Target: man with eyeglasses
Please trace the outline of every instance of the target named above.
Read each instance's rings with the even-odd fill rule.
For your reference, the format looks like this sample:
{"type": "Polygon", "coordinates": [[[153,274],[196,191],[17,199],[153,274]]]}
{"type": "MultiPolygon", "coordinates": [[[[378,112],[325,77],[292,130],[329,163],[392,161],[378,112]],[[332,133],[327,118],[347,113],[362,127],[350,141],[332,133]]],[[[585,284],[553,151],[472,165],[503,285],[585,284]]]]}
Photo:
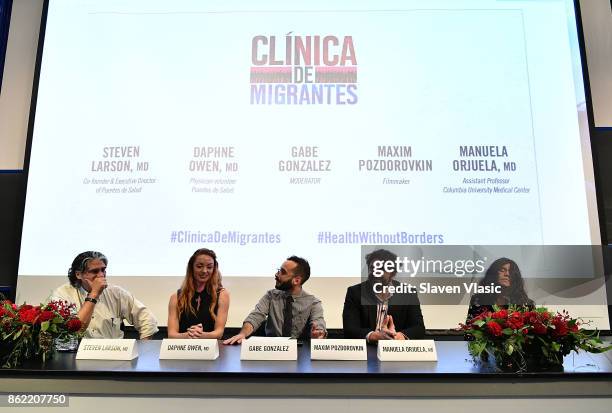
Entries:
{"type": "Polygon", "coordinates": [[[315,338],[325,338],[327,334],[322,305],[319,299],[303,290],[302,286],[310,278],[310,267],[308,261],[296,256],[290,256],[275,273],[275,289],[269,290],[260,300],[253,311],[248,315],[244,322],[240,333],[224,341],[224,344],[239,344],[260,327],[265,320],[265,336],[300,338],[306,337],[315,338]]]}
{"type": "Polygon", "coordinates": [[[64,300],[76,305],[77,317],[81,320],[86,338],[123,338],[123,332],[120,328],[121,322],[126,319],[139,333],[141,339],[149,339],[158,331],[156,318],[149,309],[139,301],[129,292],[118,286],[107,284],[106,275],[108,260],[102,253],[94,251],[87,251],[78,255],[74,260],[68,272],[69,282],[58,288],[51,294],[50,300],[64,300]]]}

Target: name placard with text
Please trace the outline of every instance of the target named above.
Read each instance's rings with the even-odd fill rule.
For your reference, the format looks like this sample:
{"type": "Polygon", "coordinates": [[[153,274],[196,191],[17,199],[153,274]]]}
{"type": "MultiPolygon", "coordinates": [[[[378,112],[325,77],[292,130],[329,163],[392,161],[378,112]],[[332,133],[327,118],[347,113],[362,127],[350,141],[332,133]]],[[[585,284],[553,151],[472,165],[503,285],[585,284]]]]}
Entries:
{"type": "Polygon", "coordinates": [[[219,356],[219,345],[217,339],[163,339],[160,350],[159,359],[204,360],[216,360],[219,356]]]}
{"type": "Polygon", "coordinates": [[[76,357],[77,360],[132,360],[138,357],[138,351],[135,339],[83,339],[79,346],[76,357]]]}
{"type": "Polygon", "coordinates": [[[297,360],[297,340],[291,339],[287,337],[252,337],[244,341],[241,343],[241,360],[297,360]]]}
{"type": "Polygon", "coordinates": [[[311,339],[311,360],[367,360],[367,345],[365,339],[311,339]]]}
{"type": "Polygon", "coordinates": [[[380,340],[378,343],[377,356],[380,361],[437,361],[437,353],[434,340],[408,340],[404,341],[398,340],[380,340]]]}

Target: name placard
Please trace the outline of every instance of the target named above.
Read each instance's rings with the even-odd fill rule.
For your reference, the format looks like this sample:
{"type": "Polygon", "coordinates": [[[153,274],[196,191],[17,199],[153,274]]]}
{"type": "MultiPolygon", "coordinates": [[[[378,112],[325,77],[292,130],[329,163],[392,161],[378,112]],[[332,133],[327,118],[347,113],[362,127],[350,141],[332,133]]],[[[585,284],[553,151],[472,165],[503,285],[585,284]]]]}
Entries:
{"type": "Polygon", "coordinates": [[[437,361],[437,354],[434,340],[408,340],[404,341],[392,340],[379,340],[378,345],[377,356],[380,361],[437,361]]]}
{"type": "Polygon", "coordinates": [[[132,360],[139,356],[135,339],[83,339],[80,343],[76,357],[77,360],[82,360],[86,359],[93,360],[132,360]]]}
{"type": "Polygon", "coordinates": [[[286,337],[253,337],[242,341],[241,348],[241,360],[297,360],[297,341],[286,337]]]}
{"type": "Polygon", "coordinates": [[[193,360],[216,360],[219,356],[219,347],[217,339],[163,339],[160,350],[159,359],[170,359],[193,360]]]}
{"type": "Polygon", "coordinates": [[[311,339],[311,360],[367,360],[367,347],[365,339],[311,339]]]}

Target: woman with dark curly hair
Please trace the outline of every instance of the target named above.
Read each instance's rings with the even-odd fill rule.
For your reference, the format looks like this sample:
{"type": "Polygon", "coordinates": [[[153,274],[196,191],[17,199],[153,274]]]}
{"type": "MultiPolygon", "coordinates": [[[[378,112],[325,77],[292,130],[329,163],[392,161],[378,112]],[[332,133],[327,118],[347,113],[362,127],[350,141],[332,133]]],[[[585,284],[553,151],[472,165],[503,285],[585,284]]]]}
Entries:
{"type": "Polygon", "coordinates": [[[209,249],[203,248],[195,251],[188,261],[185,278],[180,289],[170,297],[168,319],[168,338],[195,338],[218,339],[222,337],[227,319],[229,307],[229,293],[223,287],[221,283],[221,277],[215,252],[209,249]]]}
{"type": "Polygon", "coordinates": [[[508,258],[500,258],[493,262],[486,272],[485,276],[478,285],[485,287],[494,285],[500,293],[479,293],[472,296],[468,313],[468,320],[487,310],[492,311],[493,305],[503,306],[514,305],[521,305],[530,307],[534,307],[534,302],[529,298],[525,290],[523,279],[519,268],[515,261],[508,258]]]}

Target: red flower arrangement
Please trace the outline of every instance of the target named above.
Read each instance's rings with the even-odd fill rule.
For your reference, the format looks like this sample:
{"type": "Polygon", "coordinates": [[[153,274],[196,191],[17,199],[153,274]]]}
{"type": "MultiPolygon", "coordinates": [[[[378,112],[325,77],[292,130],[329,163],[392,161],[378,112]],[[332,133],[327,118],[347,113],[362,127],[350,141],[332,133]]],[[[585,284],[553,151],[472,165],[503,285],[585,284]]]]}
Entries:
{"type": "Polygon", "coordinates": [[[0,301],[0,333],[2,349],[7,351],[0,352],[0,362],[3,368],[12,368],[19,365],[25,360],[38,356],[42,357],[43,362],[54,353],[54,339],[65,339],[76,336],[81,336],[81,321],[76,317],[74,304],[63,301],[54,301],[36,306],[25,304],[18,306],[8,300],[0,301]]]}
{"type": "Polygon", "coordinates": [[[460,325],[460,329],[464,331],[469,340],[468,347],[470,353],[475,360],[486,360],[489,354],[493,355],[499,367],[509,367],[518,371],[523,371],[527,369],[529,359],[538,361],[539,366],[554,365],[562,365],[563,357],[574,351],[582,350],[593,353],[600,353],[609,350],[612,346],[603,347],[597,331],[588,331],[580,327],[588,324],[579,319],[571,318],[566,311],[554,314],[544,307],[535,309],[518,306],[510,306],[506,309],[493,305],[493,311],[486,310],[475,317],[460,325]]]}

